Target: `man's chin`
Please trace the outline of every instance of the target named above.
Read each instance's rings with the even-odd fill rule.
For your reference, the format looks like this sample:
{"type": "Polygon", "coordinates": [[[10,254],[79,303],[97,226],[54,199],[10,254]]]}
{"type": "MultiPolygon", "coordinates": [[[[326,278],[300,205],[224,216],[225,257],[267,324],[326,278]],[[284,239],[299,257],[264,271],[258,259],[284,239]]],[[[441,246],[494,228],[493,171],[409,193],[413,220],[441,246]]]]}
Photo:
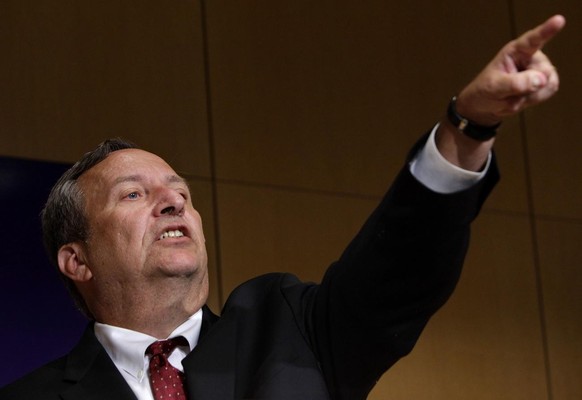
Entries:
{"type": "Polygon", "coordinates": [[[203,268],[198,260],[194,260],[187,258],[172,257],[172,258],[160,260],[157,264],[157,268],[156,269],[166,276],[182,276],[187,277],[198,274],[203,268]]]}

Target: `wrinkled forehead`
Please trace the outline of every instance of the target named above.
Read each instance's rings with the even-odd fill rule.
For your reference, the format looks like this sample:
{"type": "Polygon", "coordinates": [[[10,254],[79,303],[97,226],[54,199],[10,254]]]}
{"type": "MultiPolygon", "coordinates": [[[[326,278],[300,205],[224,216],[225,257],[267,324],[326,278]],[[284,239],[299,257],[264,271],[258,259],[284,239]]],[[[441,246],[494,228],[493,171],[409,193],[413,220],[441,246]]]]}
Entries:
{"type": "Polygon", "coordinates": [[[124,149],[113,152],[102,161],[91,168],[82,175],[79,179],[79,183],[86,188],[90,188],[94,185],[101,189],[114,185],[121,180],[131,177],[139,177],[144,180],[155,179],[179,181],[183,180],[162,158],[152,153],[139,149],[124,149]]]}

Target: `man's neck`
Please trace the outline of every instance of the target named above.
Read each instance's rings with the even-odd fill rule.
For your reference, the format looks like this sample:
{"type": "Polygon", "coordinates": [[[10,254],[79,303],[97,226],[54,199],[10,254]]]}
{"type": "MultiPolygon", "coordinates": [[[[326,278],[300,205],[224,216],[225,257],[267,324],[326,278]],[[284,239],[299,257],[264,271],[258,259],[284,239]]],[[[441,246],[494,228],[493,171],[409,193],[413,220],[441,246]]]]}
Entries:
{"type": "Polygon", "coordinates": [[[207,286],[203,286],[197,290],[193,289],[185,290],[184,289],[168,286],[134,291],[124,291],[120,296],[116,296],[117,300],[94,304],[95,321],[102,323],[146,334],[161,339],[167,338],[169,334],[204,306],[208,291],[207,286]]]}

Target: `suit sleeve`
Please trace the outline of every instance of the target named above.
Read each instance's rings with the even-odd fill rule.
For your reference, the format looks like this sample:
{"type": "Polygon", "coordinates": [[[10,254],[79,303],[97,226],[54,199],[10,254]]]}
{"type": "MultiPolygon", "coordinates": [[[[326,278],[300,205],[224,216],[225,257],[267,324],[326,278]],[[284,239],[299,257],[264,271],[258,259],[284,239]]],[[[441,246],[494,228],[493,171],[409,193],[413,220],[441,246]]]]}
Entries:
{"type": "MultiPolygon", "coordinates": [[[[333,400],[364,399],[382,374],[398,360],[410,352],[429,319],[450,297],[458,281],[469,241],[470,224],[477,215],[484,201],[499,178],[494,159],[487,175],[477,184],[468,189],[451,194],[437,194],[416,181],[407,167],[402,170],[379,205],[336,263],[329,268],[317,291],[311,299],[306,321],[310,338],[333,400]]],[[[415,153],[422,140],[411,153],[415,153]]]]}

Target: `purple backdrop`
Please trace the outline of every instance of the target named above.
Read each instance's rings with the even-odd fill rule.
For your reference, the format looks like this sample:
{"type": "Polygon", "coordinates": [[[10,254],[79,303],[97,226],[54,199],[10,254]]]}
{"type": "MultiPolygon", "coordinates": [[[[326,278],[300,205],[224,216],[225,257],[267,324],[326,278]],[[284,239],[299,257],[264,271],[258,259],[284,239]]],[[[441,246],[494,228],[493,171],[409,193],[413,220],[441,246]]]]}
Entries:
{"type": "Polygon", "coordinates": [[[66,353],[76,342],[87,322],[75,308],[55,269],[49,262],[42,245],[39,214],[53,184],[70,165],[0,157],[0,208],[2,215],[2,227],[0,233],[0,342],[10,344],[4,347],[3,359],[11,358],[15,360],[12,368],[0,368],[0,386],[3,386],[39,366],[66,353]]]}

